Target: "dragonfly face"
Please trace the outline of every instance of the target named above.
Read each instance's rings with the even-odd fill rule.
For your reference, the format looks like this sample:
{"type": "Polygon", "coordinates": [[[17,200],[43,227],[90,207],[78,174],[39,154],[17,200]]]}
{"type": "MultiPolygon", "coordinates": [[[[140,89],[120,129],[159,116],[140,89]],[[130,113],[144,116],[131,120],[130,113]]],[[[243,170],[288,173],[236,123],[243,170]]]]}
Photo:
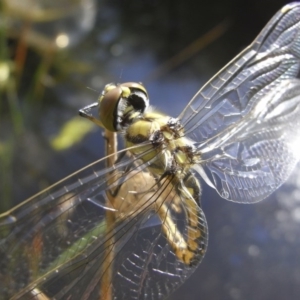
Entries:
{"type": "Polygon", "coordinates": [[[149,105],[149,101],[147,93],[145,88],[141,84],[135,83],[125,83],[121,85],[107,84],[99,99],[99,116],[105,128],[113,132],[117,132],[123,130],[128,124],[132,122],[132,119],[137,118],[143,113],[149,105]]]}
{"type": "Polygon", "coordinates": [[[164,299],[189,277],[201,261],[207,248],[207,224],[200,203],[201,190],[198,176],[224,198],[235,202],[252,203],[264,199],[280,186],[288,177],[299,159],[300,131],[300,83],[298,77],[300,66],[300,3],[294,3],[284,7],[275,15],[251,45],[247,48],[202,87],[177,118],[164,115],[150,107],[147,91],[140,83],[111,84],[106,86],[97,103],[80,110],[81,114],[107,130],[121,133],[124,137],[126,149],[119,151],[119,157],[112,165],[104,166],[111,156],[99,160],[23,203],[0,217],[0,287],[4,299],[41,299],[45,297],[56,299],[164,299]],[[88,111],[96,106],[99,110],[99,119],[92,116],[88,111]]]}

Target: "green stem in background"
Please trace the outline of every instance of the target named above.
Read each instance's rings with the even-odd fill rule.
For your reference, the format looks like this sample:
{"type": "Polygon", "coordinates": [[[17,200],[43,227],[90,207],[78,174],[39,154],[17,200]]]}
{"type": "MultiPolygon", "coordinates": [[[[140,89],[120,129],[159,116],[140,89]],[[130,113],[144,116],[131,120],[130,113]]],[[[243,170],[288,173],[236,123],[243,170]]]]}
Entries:
{"type": "Polygon", "coordinates": [[[6,211],[10,208],[10,204],[12,197],[12,183],[13,181],[12,170],[13,152],[14,144],[13,140],[12,140],[5,143],[0,143],[0,192],[1,190],[0,197],[0,212],[2,212],[6,211]]]}

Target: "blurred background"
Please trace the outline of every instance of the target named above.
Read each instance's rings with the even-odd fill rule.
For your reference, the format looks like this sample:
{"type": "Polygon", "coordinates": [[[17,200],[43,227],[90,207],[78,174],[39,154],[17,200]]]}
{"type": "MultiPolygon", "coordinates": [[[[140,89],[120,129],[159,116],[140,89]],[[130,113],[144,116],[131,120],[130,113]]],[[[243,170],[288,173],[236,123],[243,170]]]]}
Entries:
{"type": "MultiPolygon", "coordinates": [[[[78,109],[95,101],[106,83],[133,81],[143,82],[148,90],[152,105],[173,116],[177,116],[201,86],[222,67],[251,42],[269,20],[288,1],[264,0],[224,1],[132,0],[0,0],[0,209],[0,213],[9,209],[23,200],[67,175],[103,156],[104,152],[101,130],[86,120],[78,117],[78,109]]],[[[207,186],[203,185],[202,205],[209,225],[209,246],[205,259],[193,275],[175,294],[170,296],[170,300],[182,299],[263,300],[300,299],[300,173],[298,167],[285,185],[263,202],[253,205],[241,205],[225,201],[207,186]]]]}

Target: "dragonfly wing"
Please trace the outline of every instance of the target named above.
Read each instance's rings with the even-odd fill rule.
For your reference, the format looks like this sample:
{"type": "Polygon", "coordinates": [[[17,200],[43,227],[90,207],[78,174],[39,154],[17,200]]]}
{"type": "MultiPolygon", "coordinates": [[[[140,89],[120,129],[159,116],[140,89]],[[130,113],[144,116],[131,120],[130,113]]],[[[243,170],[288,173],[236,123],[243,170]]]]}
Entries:
{"type": "Polygon", "coordinates": [[[186,135],[193,139],[201,157],[201,161],[211,182],[222,197],[232,201],[249,203],[261,200],[267,196],[285,181],[299,158],[296,149],[299,132],[297,128],[300,116],[298,110],[299,96],[299,82],[295,78],[299,75],[300,61],[300,3],[292,3],[282,8],[270,21],[252,44],[241,53],[205,85],[195,96],[180,116],[186,135]]]}
{"type": "Polygon", "coordinates": [[[220,132],[225,131],[247,115],[267,93],[276,87],[283,80],[290,78],[294,78],[298,75],[300,62],[300,3],[293,3],[284,7],[273,17],[251,45],[242,52],[201,88],[182,112],[179,117],[187,135],[199,144],[206,143],[211,139],[216,138],[220,132]]]}
{"type": "Polygon", "coordinates": [[[110,295],[118,299],[128,299],[136,297],[140,299],[163,299],[193,272],[205,253],[207,241],[207,226],[202,210],[197,204],[190,207],[179,197],[175,187],[168,178],[162,178],[159,185],[154,177],[145,170],[147,164],[133,157],[126,157],[111,168],[105,168],[105,159],[98,161],[28,200],[23,204],[0,216],[0,289],[4,298],[17,299],[40,299],[44,297],[59,299],[105,299],[110,295]],[[198,253],[196,263],[189,265],[179,260],[175,252],[174,244],[179,234],[185,239],[195,231],[189,230],[191,213],[196,216],[196,225],[201,235],[196,238],[203,251],[198,253]],[[168,230],[174,234],[167,234],[168,230]]]}
{"type": "Polygon", "coordinates": [[[223,198],[237,202],[241,202],[248,203],[260,201],[270,194],[276,189],[288,178],[300,157],[299,147],[300,145],[300,81],[296,79],[292,80],[283,81],[280,85],[262,99],[252,111],[251,115],[237,123],[235,127],[225,133],[226,137],[220,136],[220,144],[218,148],[212,149],[211,145],[207,145],[201,149],[203,152],[202,158],[204,161],[203,166],[207,174],[211,175],[212,180],[216,189],[223,198]]]}
{"type": "MultiPolygon", "coordinates": [[[[187,205],[186,201],[179,199],[177,195],[170,195],[168,203],[161,204],[165,207],[163,215],[159,220],[163,225],[168,233],[168,238],[162,231],[161,225],[153,226],[144,226],[142,230],[138,232],[130,242],[122,246],[122,250],[116,259],[117,261],[115,265],[120,267],[114,272],[115,276],[114,281],[115,285],[114,294],[117,299],[147,299],[152,300],[161,299],[165,299],[168,294],[173,291],[187,279],[194,271],[204,256],[207,246],[207,226],[204,214],[200,207],[197,205],[192,208],[187,205]],[[190,238],[188,214],[185,214],[187,210],[197,216],[198,228],[201,232],[200,240],[192,239],[197,245],[197,249],[203,249],[197,253],[197,257],[194,264],[188,265],[179,260],[171,244],[178,242],[176,237],[179,233],[185,241],[190,238]]],[[[152,223],[153,219],[158,218],[156,213],[149,221],[152,223]]],[[[159,194],[165,189],[161,188],[159,194]]]]}

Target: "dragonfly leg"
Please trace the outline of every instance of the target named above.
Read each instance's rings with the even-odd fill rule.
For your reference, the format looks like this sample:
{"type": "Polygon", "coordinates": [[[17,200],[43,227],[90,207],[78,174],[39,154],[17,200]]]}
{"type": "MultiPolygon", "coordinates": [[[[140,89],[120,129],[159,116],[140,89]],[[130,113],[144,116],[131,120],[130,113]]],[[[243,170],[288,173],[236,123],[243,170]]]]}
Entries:
{"type": "Polygon", "coordinates": [[[99,106],[99,103],[97,102],[95,102],[79,110],[79,115],[83,117],[88,119],[97,125],[101,127],[104,127],[101,121],[93,116],[93,115],[89,113],[90,110],[99,106]]]}

